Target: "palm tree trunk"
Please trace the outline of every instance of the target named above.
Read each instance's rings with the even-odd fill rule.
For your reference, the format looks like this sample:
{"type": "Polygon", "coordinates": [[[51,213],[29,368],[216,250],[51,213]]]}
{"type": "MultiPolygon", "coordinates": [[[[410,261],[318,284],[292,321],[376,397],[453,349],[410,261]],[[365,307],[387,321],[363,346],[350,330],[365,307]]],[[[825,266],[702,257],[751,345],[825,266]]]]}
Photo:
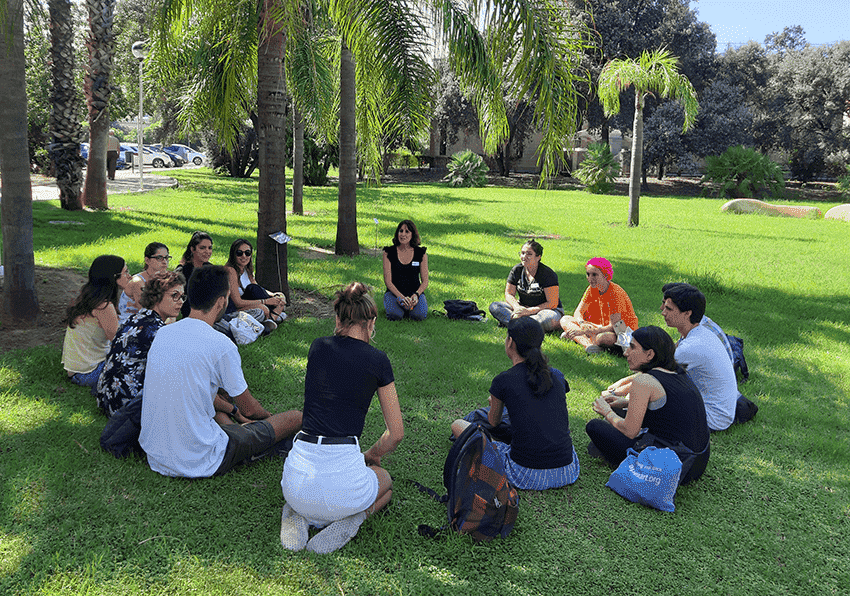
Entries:
{"type": "Polygon", "coordinates": [[[304,213],[303,209],[304,163],[304,133],[305,127],[303,119],[299,110],[294,108],[293,111],[294,127],[293,136],[294,140],[293,155],[293,213],[300,215],[304,213]]]}
{"type": "Polygon", "coordinates": [[[284,69],[284,35],[267,16],[264,10],[260,15],[258,55],[258,118],[259,176],[257,246],[256,275],[258,282],[269,290],[283,292],[289,301],[287,243],[279,244],[268,236],[273,233],[286,231],[286,149],[285,132],[287,124],[285,112],[286,92],[284,69]]]}
{"type": "Polygon", "coordinates": [[[631,166],[629,188],[629,211],[628,218],[630,227],[634,227],[639,225],[639,205],[641,186],[642,160],[643,120],[642,112],[643,106],[643,92],[639,89],[635,89],[636,95],[632,145],[631,166]]]}
{"type": "Polygon", "coordinates": [[[355,65],[352,53],[343,40],[341,50],[340,81],[340,153],[338,203],[338,218],[335,253],[339,255],[359,255],[359,243],[356,218],[356,189],[357,167],[355,113],[356,98],[355,91],[355,65]]]}
{"type": "Polygon", "coordinates": [[[110,81],[113,56],[113,20],[115,0],[87,0],[89,20],[89,37],[87,45],[89,50],[89,61],[85,83],[85,93],[88,105],[90,129],[90,143],[87,169],[82,201],[87,206],[96,209],[108,209],[106,178],[106,158],[107,140],[110,124],[109,119],[108,104],[111,91],[110,81]]]}
{"type": "Polygon", "coordinates": [[[80,145],[83,135],[79,120],[78,108],[80,102],[75,89],[74,74],[73,24],[70,0],[48,0],[51,26],[51,47],[52,79],[50,129],[52,141],[48,151],[54,165],[57,183],[60,193],[60,205],[64,210],[80,210],[83,205],[81,197],[82,173],[82,159],[80,155],[80,145]]]}
{"type": "Polygon", "coordinates": [[[0,201],[0,219],[2,223],[2,262],[4,270],[4,285],[3,300],[0,310],[4,327],[13,322],[35,324],[40,313],[35,287],[33,245],[33,221],[27,133],[27,105],[23,32],[23,0],[8,0],[6,7],[5,24],[0,35],[0,76],[4,89],[0,96],[0,169],[2,173],[2,197],[0,201]]]}

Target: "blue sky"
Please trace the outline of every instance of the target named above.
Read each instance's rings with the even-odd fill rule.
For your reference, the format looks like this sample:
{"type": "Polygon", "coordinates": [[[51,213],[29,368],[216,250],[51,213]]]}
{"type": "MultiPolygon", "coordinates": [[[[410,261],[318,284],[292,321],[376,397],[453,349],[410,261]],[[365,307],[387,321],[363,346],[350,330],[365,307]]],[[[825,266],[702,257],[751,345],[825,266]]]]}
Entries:
{"type": "Polygon", "coordinates": [[[807,41],[812,44],[827,44],[850,39],[850,0],[691,0],[691,7],[697,11],[698,19],[709,24],[717,39],[717,50],[723,52],[729,43],[736,47],[752,39],[762,44],[766,35],[775,32],[781,32],[785,26],[799,25],[803,27],[807,41]]]}

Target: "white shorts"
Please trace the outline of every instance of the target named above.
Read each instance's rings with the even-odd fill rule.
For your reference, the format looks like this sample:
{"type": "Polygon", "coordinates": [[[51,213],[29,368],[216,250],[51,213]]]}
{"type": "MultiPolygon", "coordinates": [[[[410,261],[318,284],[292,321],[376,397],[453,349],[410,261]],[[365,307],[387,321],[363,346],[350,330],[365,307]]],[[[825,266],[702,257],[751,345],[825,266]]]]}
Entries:
{"type": "Polygon", "coordinates": [[[374,503],[378,495],[379,483],[376,473],[366,466],[364,457],[358,444],[348,445],[325,445],[296,440],[285,462],[281,484],[283,495],[287,503],[313,526],[320,527],[366,509],[374,503]]]}

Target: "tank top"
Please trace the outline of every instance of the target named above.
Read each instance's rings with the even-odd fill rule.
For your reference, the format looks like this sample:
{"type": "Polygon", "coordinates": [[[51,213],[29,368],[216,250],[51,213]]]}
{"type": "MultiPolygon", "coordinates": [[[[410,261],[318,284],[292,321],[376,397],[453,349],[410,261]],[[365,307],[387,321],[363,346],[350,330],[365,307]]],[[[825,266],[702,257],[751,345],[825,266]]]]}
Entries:
{"type": "Polygon", "coordinates": [[[88,373],[94,370],[106,357],[110,347],[110,343],[95,317],[91,315],[85,315],[73,328],[67,327],[63,345],[62,363],[66,371],[73,373],[88,373]]]}
{"type": "MultiPolygon", "coordinates": [[[[123,325],[129,318],[131,316],[139,311],[140,305],[132,301],[128,295],[123,290],[119,298],[118,311],[118,316],[119,326],[123,325]]],[[[144,271],[135,274],[142,278],[145,283],[149,280],[144,276],[144,271]]]]}

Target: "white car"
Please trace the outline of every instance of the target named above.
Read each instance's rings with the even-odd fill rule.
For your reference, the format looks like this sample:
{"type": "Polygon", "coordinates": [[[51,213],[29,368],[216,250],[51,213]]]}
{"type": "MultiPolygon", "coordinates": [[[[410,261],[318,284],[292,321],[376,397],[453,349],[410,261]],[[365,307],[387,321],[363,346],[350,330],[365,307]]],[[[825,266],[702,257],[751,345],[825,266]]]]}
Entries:
{"type": "Polygon", "coordinates": [[[199,166],[203,164],[205,160],[205,155],[185,145],[179,144],[174,144],[164,147],[164,149],[178,154],[187,161],[199,166]]]}
{"type": "MultiPolygon", "coordinates": [[[[151,165],[155,168],[171,167],[172,161],[170,157],[166,154],[146,146],[143,147],[144,165],[151,165]]],[[[125,160],[128,164],[133,155],[137,153],[137,145],[134,143],[123,143],[121,149],[125,154],[125,160]]]]}

